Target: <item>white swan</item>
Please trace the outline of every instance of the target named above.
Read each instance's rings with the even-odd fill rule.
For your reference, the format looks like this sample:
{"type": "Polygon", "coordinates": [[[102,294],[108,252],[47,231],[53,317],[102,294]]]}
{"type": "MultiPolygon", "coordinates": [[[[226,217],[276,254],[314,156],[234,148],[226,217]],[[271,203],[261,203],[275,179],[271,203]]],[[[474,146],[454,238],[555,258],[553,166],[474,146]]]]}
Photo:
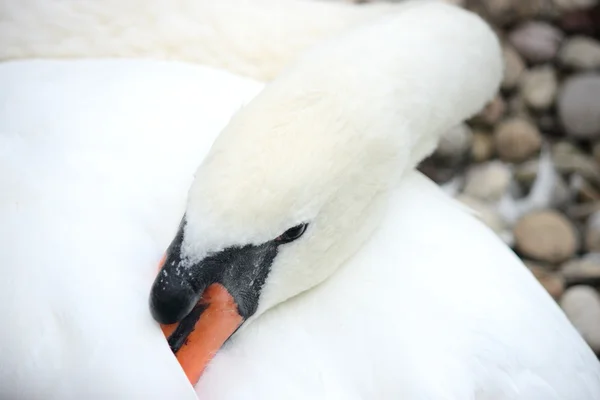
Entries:
{"type": "Polygon", "coordinates": [[[474,16],[449,6],[433,4],[414,7],[405,13],[352,32],[308,54],[239,112],[224,130],[199,169],[186,206],[186,195],[193,171],[232,112],[259,92],[262,85],[221,72],[190,65],[144,61],[14,62],[0,65],[0,172],[1,200],[0,257],[4,270],[0,315],[10,323],[0,334],[0,395],[9,398],[196,398],[148,311],[147,297],[158,258],[177,230],[178,221],[187,207],[183,258],[194,264],[191,273],[203,275],[202,253],[233,245],[266,243],[297,222],[309,221],[309,227],[297,241],[282,246],[271,264],[265,286],[246,297],[233,293],[242,312],[254,300],[259,307],[211,363],[196,388],[201,399],[307,398],[508,399],[596,399],[600,394],[598,361],[549,297],[518,260],[487,228],[463,211],[411,167],[434,148],[438,133],[477,111],[496,89],[500,75],[497,43],[487,28],[474,16]],[[394,45],[376,39],[395,37],[394,45]]]}

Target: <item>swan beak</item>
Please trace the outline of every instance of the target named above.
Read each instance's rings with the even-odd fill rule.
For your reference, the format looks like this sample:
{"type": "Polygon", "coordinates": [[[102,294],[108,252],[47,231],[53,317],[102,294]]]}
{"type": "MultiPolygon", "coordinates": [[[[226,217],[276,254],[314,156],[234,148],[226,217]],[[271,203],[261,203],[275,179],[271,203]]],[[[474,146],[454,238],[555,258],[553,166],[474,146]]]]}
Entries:
{"type": "Polygon", "coordinates": [[[179,323],[166,325],[161,323],[162,330],[187,377],[193,386],[197,383],[206,367],[217,352],[244,321],[232,296],[222,284],[211,284],[204,292],[199,302],[185,318],[179,323]]]}
{"type": "Polygon", "coordinates": [[[260,245],[249,245],[227,248],[209,255],[192,264],[186,264],[182,255],[183,223],[160,263],[160,269],[150,292],[150,308],[153,318],[160,324],[170,346],[191,383],[196,384],[207,365],[217,352],[242,324],[256,312],[262,288],[277,252],[277,243],[270,242],[260,245]]]}

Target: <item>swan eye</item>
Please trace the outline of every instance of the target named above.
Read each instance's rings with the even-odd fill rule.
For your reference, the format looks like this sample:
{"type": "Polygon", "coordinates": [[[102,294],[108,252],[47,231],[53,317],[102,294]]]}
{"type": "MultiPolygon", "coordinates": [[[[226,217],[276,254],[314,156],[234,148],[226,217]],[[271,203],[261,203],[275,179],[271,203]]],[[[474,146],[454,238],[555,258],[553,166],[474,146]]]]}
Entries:
{"type": "Polygon", "coordinates": [[[287,230],[281,235],[275,239],[275,241],[282,244],[291,242],[297,239],[303,235],[308,225],[307,223],[303,223],[293,227],[287,230]]]}

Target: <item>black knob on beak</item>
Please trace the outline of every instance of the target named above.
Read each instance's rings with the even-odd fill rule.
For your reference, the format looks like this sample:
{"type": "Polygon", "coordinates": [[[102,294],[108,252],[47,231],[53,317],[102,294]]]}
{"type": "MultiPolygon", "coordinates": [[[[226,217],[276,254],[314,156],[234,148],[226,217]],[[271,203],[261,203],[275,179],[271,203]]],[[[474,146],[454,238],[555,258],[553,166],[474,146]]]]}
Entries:
{"type": "Polygon", "coordinates": [[[196,293],[190,283],[173,273],[166,275],[162,270],[155,280],[151,290],[150,299],[150,307],[153,318],[158,322],[162,324],[172,324],[181,321],[184,317],[190,313],[199,300],[200,295],[196,293]]]}

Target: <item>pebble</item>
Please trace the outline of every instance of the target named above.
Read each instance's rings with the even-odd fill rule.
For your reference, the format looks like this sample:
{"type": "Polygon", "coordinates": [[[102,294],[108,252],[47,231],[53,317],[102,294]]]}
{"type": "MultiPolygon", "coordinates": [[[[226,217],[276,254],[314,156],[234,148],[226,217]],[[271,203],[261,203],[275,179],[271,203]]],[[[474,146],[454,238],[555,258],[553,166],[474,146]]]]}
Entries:
{"type": "Polygon", "coordinates": [[[488,103],[484,109],[476,116],[476,121],[486,125],[493,125],[497,123],[504,115],[507,107],[505,102],[501,96],[497,95],[492,101],[488,103]]]}
{"type": "Polygon", "coordinates": [[[473,131],[473,137],[471,151],[471,157],[475,162],[480,163],[489,160],[493,156],[494,152],[494,145],[493,138],[492,134],[487,132],[481,131],[473,131]]]}
{"type": "Polygon", "coordinates": [[[600,254],[589,254],[585,257],[569,261],[562,265],[560,269],[561,274],[569,284],[585,284],[590,283],[595,284],[600,282],[600,254]]]}
{"type": "Polygon", "coordinates": [[[525,59],[533,63],[541,63],[549,61],[555,57],[557,53],[564,35],[559,29],[545,22],[537,21],[530,21],[520,25],[509,34],[508,40],[525,59]]]}
{"type": "Polygon", "coordinates": [[[562,65],[571,68],[581,70],[586,70],[600,68],[600,42],[591,38],[583,36],[575,36],[565,41],[564,45],[560,49],[558,57],[562,65]]]}
{"type": "Polygon", "coordinates": [[[555,70],[552,66],[544,65],[527,71],[524,75],[520,84],[525,102],[532,108],[538,110],[546,110],[553,104],[556,96],[558,84],[555,70]]]}
{"type": "Polygon", "coordinates": [[[585,247],[587,251],[594,252],[600,252],[600,212],[596,212],[588,218],[587,225],[585,231],[585,247]]]}
{"type": "Polygon", "coordinates": [[[502,84],[502,89],[509,90],[515,87],[519,81],[522,73],[525,71],[525,64],[522,58],[514,48],[510,46],[506,46],[503,48],[504,68],[505,68],[504,73],[502,84]]]}
{"type": "Polygon", "coordinates": [[[598,0],[553,0],[556,5],[560,10],[565,11],[570,11],[590,8],[598,4],[598,0]]]}
{"type": "Polygon", "coordinates": [[[509,99],[508,104],[508,114],[512,117],[521,117],[526,119],[530,119],[530,111],[523,97],[521,92],[518,92],[509,99]]]}
{"type": "Polygon", "coordinates": [[[470,167],[466,174],[463,193],[471,197],[488,202],[499,200],[505,194],[512,179],[512,173],[509,167],[503,163],[498,161],[493,161],[482,164],[474,165],[470,167]]]}
{"type": "Polygon", "coordinates": [[[529,258],[556,264],[565,261],[573,256],[579,247],[577,233],[574,226],[565,216],[554,210],[540,210],[528,214],[521,218],[516,224],[514,228],[515,244],[518,251],[529,258]]]}
{"type": "Polygon", "coordinates": [[[471,148],[473,139],[473,134],[469,126],[465,124],[459,124],[459,125],[451,129],[441,136],[438,146],[435,152],[436,156],[440,157],[450,164],[455,164],[463,160],[471,148]]]}
{"type": "Polygon", "coordinates": [[[551,271],[539,264],[529,261],[524,261],[527,267],[538,281],[551,296],[556,300],[560,299],[565,290],[565,280],[562,275],[551,271]]]}
{"type": "Polygon", "coordinates": [[[597,211],[600,211],[600,202],[594,202],[592,203],[574,203],[570,204],[565,208],[565,212],[572,220],[576,220],[578,221],[587,219],[591,215],[597,211]]]}
{"type": "Polygon", "coordinates": [[[541,134],[537,128],[527,120],[518,117],[506,120],[500,123],[496,128],[494,132],[494,141],[496,149],[501,159],[511,162],[521,162],[526,160],[533,155],[540,149],[542,142],[541,134]]]}
{"type": "Polygon", "coordinates": [[[571,143],[567,142],[557,142],[552,148],[552,159],[557,170],[565,174],[570,174],[575,173],[580,175],[593,184],[600,187],[600,167],[594,158],[583,153],[571,143]]]}
{"type": "Polygon", "coordinates": [[[559,94],[558,101],[558,113],[563,127],[567,133],[574,138],[579,139],[583,139],[600,138],[600,74],[596,73],[586,73],[572,76],[566,80],[559,94]]]}
{"type": "Polygon", "coordinates": [[[564,13],[559,16],[559,23],[563,31],[571,34],[575,33],[596,36],[600,35],[600,5],[590,9],[584,10],[576,10],[564,13]]]}
{"type": "Polygon", "coordinates": [[[567,317],[591,348],[596,352],[600,352],[600,296],[594,288],[582,285],[577,285],[566,290],[560,301],[560,305],[567,317]]]}
{"type": "Polygon", "coordinates": [[[501,25],[508,24],[515,21],[533,17],[546,10],[547,0],[529,0],[525,1],[513,0],[480,0],[487,16],[493,21],[501,25]]]}
{"type": "Polygon", "coordinates": [[[482,0],[481,2],[484,9],[486,13],[492,21],[497,23],[502,24],[509,22],[512,18],[513,10],[513,0],[482,0]]]}
{"type": "Polygon", "coordinates": [[[598,142],[593,145],[592,153],[595,161],[600,164],[600,142],[598,142]]]}

